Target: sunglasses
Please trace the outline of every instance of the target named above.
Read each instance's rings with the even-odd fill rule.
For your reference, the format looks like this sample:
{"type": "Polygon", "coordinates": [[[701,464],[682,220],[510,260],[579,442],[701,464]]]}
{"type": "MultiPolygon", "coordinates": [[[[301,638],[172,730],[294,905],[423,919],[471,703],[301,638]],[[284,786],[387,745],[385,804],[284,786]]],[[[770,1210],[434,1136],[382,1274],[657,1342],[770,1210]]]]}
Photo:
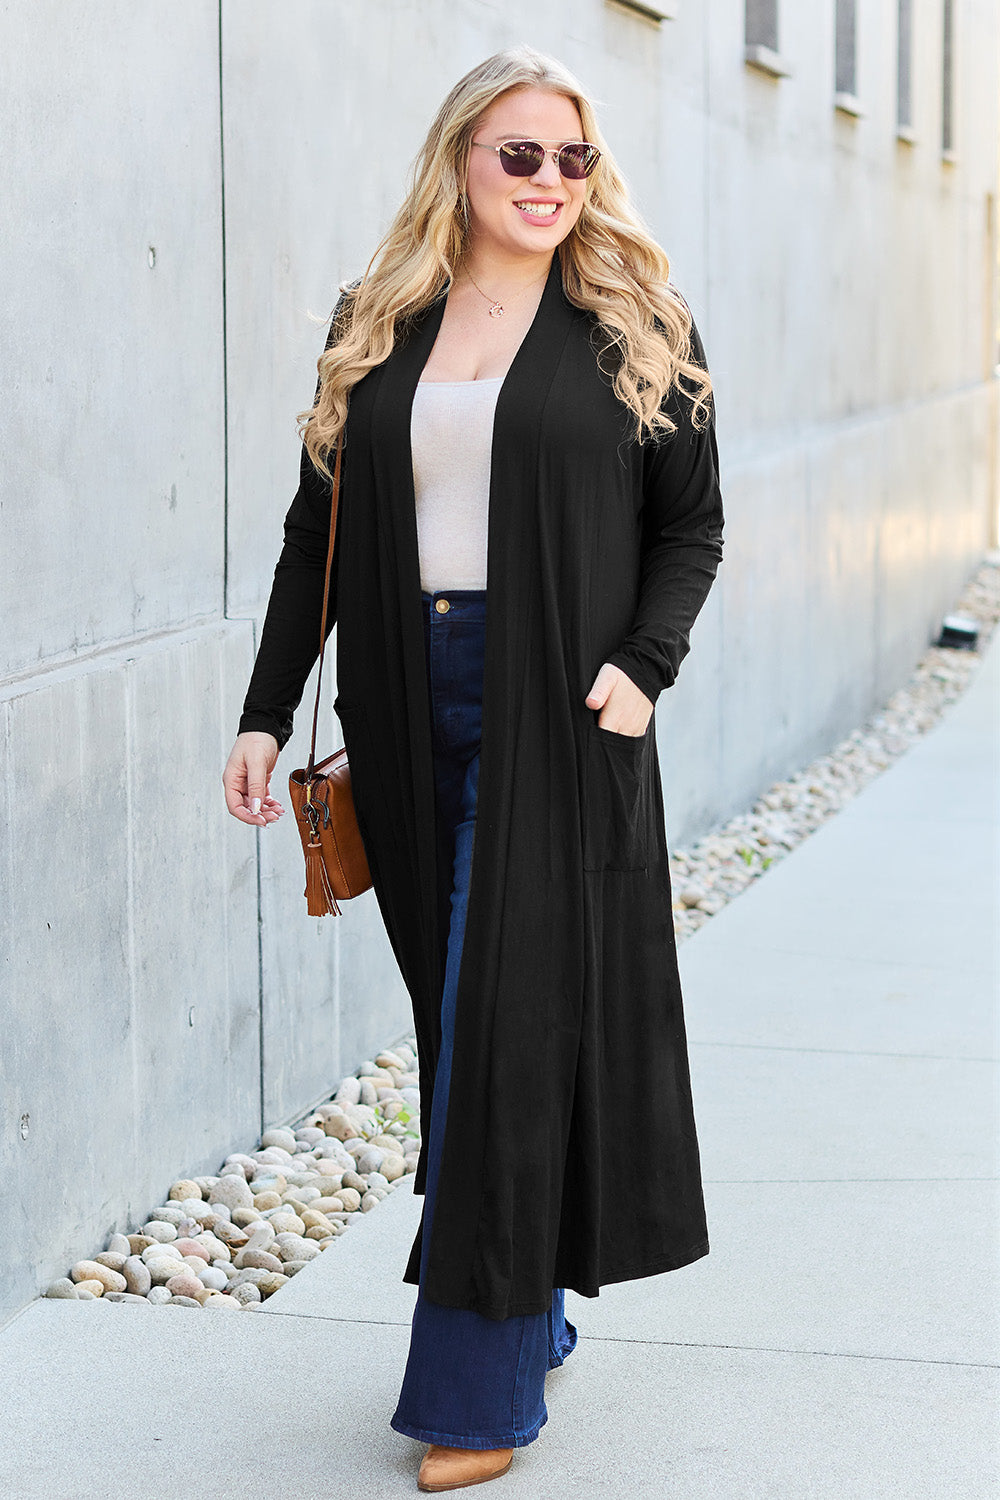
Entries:
{"type": "Polygon", "coordinates": [[[529,140],[510,140],[495,146],[473,141],[472,145],[495,151],[505,172],[512,177],[530,177],[540,170],[547,155],[552,157],[563,177],[573,180],[586,179],[593,171],[601,156],[600,150],[587,142],[570,143],[557,150],[544,148],[540,143],[529,140]]]}

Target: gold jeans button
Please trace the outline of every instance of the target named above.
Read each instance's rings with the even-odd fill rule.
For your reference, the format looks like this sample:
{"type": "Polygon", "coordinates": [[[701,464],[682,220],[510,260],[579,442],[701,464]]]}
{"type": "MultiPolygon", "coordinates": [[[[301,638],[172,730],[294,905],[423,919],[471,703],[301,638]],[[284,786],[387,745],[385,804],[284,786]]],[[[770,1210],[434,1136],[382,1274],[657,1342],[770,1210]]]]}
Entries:
{"type": "Polygon", "coordinates": [[[435,602],[435,609],[440,614],[444,614],[448,612],[451,607],[450,603],[447,599],[441,598],[435,602]]]}

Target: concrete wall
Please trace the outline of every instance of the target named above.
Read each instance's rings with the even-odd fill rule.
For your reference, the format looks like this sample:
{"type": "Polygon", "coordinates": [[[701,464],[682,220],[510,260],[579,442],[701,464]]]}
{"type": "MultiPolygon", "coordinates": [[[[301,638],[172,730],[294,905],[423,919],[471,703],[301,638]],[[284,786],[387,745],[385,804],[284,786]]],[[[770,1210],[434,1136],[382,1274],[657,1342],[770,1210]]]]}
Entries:
{"type": "MultiPolygon", "coordinates": [[[[409,1008],[370,893],[325,924],[304,916],[297,835],[288,818],[258,837],[224,816],[218,776],[231,743],[298,462],[293,415],[311,399],[322,330],[341,278],[361,272],[403,190],[405,170],[442,95],[464,68],[498,47],[523,39],[563,57],[603,101],[604,128],[699,320],[716,382],[728,552],[680,679],[658,708],[671,842],[692,839],[855,725],[905,676],[987,543],[996,499],[997,0],[958,0],[956,161],[942,164],[939,148],[941,0],[917,0],[913,144],[895,140],[894,7],[860,0],[860,119],[833,111],[833,7],[782,6],[780,46],[792,75],[770,79],[744,65],[740,0],[682,1],[660,26],[615,3],[321,0],[191,0],[167,10],[150,0],[98,0],[83,9],[41,0],[0,11],[0,272],[5,290],[0,519],[4,629],[0,641],[0,1017],[4,1026],[0,1169],[9,1202],[0,1236],[0,1314],[20,1305],[111,1231],[141,1218],[177,1173],[210,1169],[267,1123],[294,1118],[375,1047],[407,1026],[409,1008]]],[[[303,721],[278,773],[302,760],[303,721]]]]}
{"type": "Polygon", "coordinates": [[[232,492],[244,498],[240,445],[248,366],[272,365],[271,312],[293,327],[299,313],[279,285],[254,288],[256,342],[239,343],[241,289],[256,260],[252,216],[235,220],[224,265],[218,7],[210,4],[162,5],[105,0],[79,14],[52,0],[0,12],[0,202],[0,267],[5,293],[0,524],[4,628],[0,640],[0,1019],[2,1023],[0,1174],[9,1199],[0,1234],[0,1315],[21,1305],[112,1230],[141,1220],[180,1171],[213,1171],[226,1151],[251,1145],[262,1125],[290,1117],[324,1095],[341,1074],[407,1026],[407,1002],[370,892],[339,924],[309,921],[301,896],[302,866],[294,828],[267,831],[282,843],[259,859],[258,837],[225,815],[220,781],[254,654],[254,620],[226,613],[226,536],[255,523],[263,588],[294,463],[271,493],[270,528],[237,505],[227,521],[226,384],[230,385],[232,492]],[[228,374],[225,358],[227,287],[235,308],[228,374]]]}

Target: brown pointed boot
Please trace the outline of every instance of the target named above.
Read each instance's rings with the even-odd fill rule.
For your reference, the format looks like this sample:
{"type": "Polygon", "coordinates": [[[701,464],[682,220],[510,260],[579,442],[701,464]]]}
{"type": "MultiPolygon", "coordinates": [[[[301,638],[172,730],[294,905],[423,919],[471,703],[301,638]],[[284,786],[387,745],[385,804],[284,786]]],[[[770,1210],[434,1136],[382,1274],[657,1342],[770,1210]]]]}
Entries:
{"type": "Polygon", "coordinates": [[[510,1469],[514,1450],[510,1448],[491,1450],[483,1450],[431,1445],[422,1461],[418,1477],[418,1489],[427,1492],[441,1492],[484,1482],[502,1475],[510,1469]]]}

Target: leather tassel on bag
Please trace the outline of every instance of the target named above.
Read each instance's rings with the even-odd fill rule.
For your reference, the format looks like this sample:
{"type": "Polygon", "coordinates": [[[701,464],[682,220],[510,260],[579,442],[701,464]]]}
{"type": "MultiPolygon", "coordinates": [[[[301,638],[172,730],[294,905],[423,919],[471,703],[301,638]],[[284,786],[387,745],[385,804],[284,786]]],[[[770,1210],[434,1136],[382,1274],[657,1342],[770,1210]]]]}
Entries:
{"type": "Polygon", "coordinates": [[[310,840],[305,849],[306,880],[304,893],[306,898],[309,915],[319,917],[330,914],[340,914],[340,910],[330,883],[325,864],[321,844],[310,840]]]}

